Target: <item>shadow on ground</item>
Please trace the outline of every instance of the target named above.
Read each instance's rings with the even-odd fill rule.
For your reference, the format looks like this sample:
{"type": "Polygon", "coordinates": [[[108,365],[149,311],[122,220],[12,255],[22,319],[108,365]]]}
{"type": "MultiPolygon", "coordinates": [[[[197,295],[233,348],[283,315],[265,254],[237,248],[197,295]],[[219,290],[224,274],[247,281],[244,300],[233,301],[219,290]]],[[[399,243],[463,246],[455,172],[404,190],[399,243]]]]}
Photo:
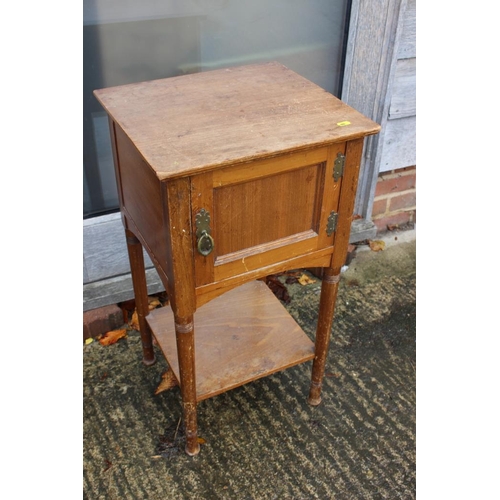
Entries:
{"type": "MultiPolygon", "coordinates": [[[[167,365],[159,352],[157,364],[148,368],[142,365],[140,339],[135,330],[112,346],[104,347],[97,342],[84,346],[84,499],[331,499],[415,499],[415,417],[416,395],[415,343],[416,309],[415,241],[392,245],[382,252],[360,251],[342,276],[321,403],[317,408],[307,404],[311,362],[297,366],[204,401],[198,405],[199,434],[202,442],[200,455],[191,458],[184,454],[179,388],[155,396],[154,392],[167,365]]],[[[310,274],[316,282],[306,285],[286,284],[291,300],[286,307],[308,335],[314,338],[321,281],[310,274]]]]}

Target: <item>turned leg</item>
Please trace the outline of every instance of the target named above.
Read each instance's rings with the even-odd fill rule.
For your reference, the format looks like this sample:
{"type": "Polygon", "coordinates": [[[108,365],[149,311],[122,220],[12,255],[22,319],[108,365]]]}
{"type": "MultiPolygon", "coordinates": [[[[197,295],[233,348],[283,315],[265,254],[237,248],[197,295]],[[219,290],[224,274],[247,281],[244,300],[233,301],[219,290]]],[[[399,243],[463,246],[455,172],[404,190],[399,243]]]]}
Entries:
{"type": "Polygon", "coordinates": [[[200,450],[200,446],[197,435],[197,409],[196,392],[195,359],[194,330],[193,316],[186,318],[175,317],[175,326],[178,355],[180,378],[180,387],[182,400],[184,424],[186,439],[186,446],[185,450],[188,455],[193,456],[198,454],[200,450]]]}
{"type": "Polygon", "coordinates": [[[147,323],[146,318],[149,312],[147,288],[142,245],[135,235],[130,230],[126,230],[126,238],[129,257],[138,318],[143,351],[143,363],[148,366],[154,364],[156,360],[153,347],[151,331],[147,323]]]}
{"type": "Polygon", "coordinates": [[[325,367],[326,359],[328,351],[335,305],[340,278],[340,271],[336,275],[331,267],[324,270],[321,292],[319,314],[315,342],[315,356],[313,362],[311,384],[308,403],[315,406],[320,404],[321,400],[321,390],[325,367]]]}

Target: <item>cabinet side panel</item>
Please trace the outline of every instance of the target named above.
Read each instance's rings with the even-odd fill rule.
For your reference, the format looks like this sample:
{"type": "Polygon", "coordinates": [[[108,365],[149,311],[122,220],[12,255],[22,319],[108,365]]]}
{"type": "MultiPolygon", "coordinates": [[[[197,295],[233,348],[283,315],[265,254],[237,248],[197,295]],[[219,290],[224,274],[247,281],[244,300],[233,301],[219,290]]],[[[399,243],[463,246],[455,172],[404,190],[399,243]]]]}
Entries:
{"type": "Polygon", "coordinates": [[[121,186],[121,197],[122,209],[126,219],[130,219],[130,229],[134,231],[141,241],[150,255],[151,259],[165,269],[166,255],[167,251],[163,220],[161,189],[160,182],[149,166],[139,153],[120,127],[115,126],[117,156],[121,186]]]}

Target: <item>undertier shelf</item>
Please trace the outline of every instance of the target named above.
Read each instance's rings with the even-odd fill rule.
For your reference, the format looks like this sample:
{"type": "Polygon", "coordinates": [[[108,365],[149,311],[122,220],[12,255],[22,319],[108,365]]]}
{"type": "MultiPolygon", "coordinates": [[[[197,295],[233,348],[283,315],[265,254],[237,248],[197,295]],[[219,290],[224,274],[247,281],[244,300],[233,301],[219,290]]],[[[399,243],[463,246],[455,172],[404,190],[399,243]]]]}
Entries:
{"type": "MultiPolygon", "coordinates": [[[[314,344],[307,336],[284,307],[264,283],[260,281],[252,281],[232,290],[200,307],[194,315],[196,382],[197,401],[203,400],[249,382],[314,358],[314,344]]],[[[146,319],[161,349],[176,377],[180,381],[173,313],[170,306],[152,310],[146,319]]]]}

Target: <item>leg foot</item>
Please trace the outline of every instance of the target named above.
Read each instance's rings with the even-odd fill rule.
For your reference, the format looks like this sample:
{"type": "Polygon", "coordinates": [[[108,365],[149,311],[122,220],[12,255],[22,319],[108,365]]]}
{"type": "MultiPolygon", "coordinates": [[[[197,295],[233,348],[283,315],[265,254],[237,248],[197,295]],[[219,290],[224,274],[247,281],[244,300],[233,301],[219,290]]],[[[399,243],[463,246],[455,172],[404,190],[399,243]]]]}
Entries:
{"type": "Polygon", "coordinates": [[[152,359],[148,359],[145,357],[143,357],[143,361],[142,359],[143,364],[147,366],[151,366],[155,364],[156,362],[156,358],[153,354],[153,358],[152,359]]]}
{"type": "Polygon", "coordinates": [[[311,383],[310,391],[308,399],[308,404],[312,405],[313,406],[317,406],[321,403],[322,399],[320,394],[321,390],[321,384],[315,383],[313,380],[311,383]]]}
{"type": "Polygon", "coordinates": [[[186,443],[185,451],[187,455],[191,456],[195,456],[199,454],[200,450],[200,444],[197,442],[194,446],[190,446],[187,444],[186,443]]]}
{"type": "Polygon", "coordinates": [[[311,383],[308,403],[314,406],[320,405],[321,400],[321,389],[330,340],[331,330],[336,299],[340,277],[340,270],[335,270],[331,268],[325,268],[323,276],[319,315],[315,343],[315,357],[313,361],[311,383]]]}
{"type": "Polygon", "coordinates": [[[200,444],[198,440],[197,427],[197,407],[196,403],[189,403],[183,402],[184,426],[185,430],[186,442],[185,452],[190,456],[196,456],[200,451],[200,444]]]}
{"type": "Polygon", "coordinates": [[[308,400],[308,404],[310,404],[312,406],[317,406],[321,403],[322,399],[321,396],[317,398],[313,398],[309,397],[308,400]]]}

